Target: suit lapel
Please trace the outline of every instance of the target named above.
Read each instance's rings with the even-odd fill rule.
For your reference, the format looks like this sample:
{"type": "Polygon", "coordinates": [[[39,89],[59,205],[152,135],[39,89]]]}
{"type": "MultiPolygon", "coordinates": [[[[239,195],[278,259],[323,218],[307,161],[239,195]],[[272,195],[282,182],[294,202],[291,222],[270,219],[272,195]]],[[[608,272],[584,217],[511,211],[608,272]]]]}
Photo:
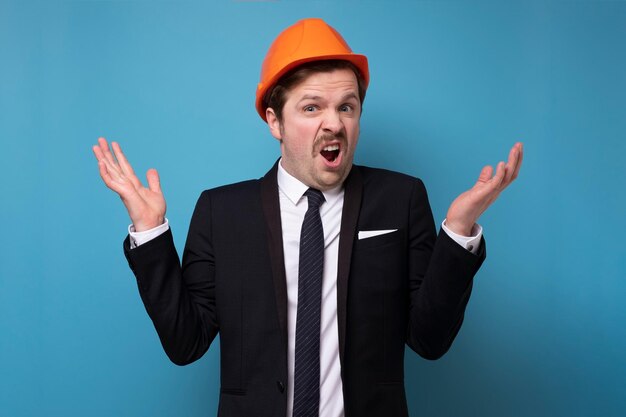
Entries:
{"type": "Polygon", "coordinates": [[[353,166],[350,173],[345,182],[344,195],[339,245],[337,279],[337,312],[339,339],[340,360],[343,365],[344,357],[347,313],[348,281],[349,276],[353,244],[355,238],[362,197],[363,185],[361,174],[357,166],[353,166]]]}
{"type": "Polygon", "coordinates": [[[267,227],[268,250],[270,257],[274,286],[278,318],[286,354],[287,350],[287,298],[286,277],[284,265],[284,258],[282,232],[277,177],[278,161],[272,168],[261,180],[261,200],[267,227]]]}

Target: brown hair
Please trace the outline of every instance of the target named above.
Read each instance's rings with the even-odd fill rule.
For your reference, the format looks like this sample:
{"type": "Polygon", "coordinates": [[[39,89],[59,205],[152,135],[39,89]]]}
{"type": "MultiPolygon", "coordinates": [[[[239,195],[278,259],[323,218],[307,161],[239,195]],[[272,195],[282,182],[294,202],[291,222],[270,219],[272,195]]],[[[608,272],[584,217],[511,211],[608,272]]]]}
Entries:
{"type": "Polygon", "coordinates": [[[359,71],[355,65],[348,61],[347,60],[325,60],[309,62],[299,66],[291,70],[281,77],[271,89],[267,91],[263,99],[263,104],[265,108],[271,107],[274,111],[279,122],[282,121],[282,112],[286,99],[286,95],[289,90],[303,81],[312,74],[320,72],[331,72],[338,69],[351,69],[355,74],[357,79],[359,96],[361,104],[361,107],[365,98],[366,90],[365,82],[359,71]]]}

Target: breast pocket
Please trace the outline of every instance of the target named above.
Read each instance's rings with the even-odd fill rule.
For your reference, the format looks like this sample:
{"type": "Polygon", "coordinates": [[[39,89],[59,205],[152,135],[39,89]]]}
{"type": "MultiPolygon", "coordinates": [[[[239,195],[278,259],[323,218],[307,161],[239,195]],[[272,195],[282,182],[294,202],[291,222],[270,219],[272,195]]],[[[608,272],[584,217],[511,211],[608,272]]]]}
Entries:
{"type": "Polygon", "coordinates": [[[356,240],[353,256],[351,280],[355,287],[370,291],[374,294],[379,295],[400,290],[405,285],[406,277],[406,269],[407,241],[404,229],[400,229],[393,232],[367,238],[356,240]]]}
{"type": "Polygon", "coordinates": [[[384,247],[389,245],[398,244],[402,242],[404,234],[402,228],[394,231],[374,236],[357,239],[355,246],[357,251],[384,247]]]}

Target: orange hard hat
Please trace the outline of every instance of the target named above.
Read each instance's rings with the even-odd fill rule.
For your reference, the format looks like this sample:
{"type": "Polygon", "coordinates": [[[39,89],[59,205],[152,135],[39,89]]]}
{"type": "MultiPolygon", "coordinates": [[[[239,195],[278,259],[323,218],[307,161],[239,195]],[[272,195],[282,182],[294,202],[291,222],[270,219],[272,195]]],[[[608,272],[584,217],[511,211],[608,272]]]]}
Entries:
{"type": "Polygon", "coordinates": [[[262,119],[266,121],[266,108],[263,101],[265,95],[285,73],[294,68],[305,63],[315,61],[336,59],[349,61],[357,67],[364,81],[366,89],[369,82],[369,75],[368,64],[366,56],[353,53],[343,37],[334,29],[321,19],[317,18],[307,18],[300,21],[284,30],[272,43],[263,62],[260,79],[256,93],[256,109],[262,119]]]}

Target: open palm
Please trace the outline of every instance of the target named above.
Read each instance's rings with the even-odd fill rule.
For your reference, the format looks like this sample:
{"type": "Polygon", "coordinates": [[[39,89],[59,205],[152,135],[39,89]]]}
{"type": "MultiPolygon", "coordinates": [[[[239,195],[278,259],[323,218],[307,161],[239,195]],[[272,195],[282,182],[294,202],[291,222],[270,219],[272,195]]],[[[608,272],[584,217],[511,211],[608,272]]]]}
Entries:
{"type": "Polygon", "coordinates": [[[523,158],[523,145],[517,142],[511,149],[507,163],[502,162],[498,163],[494,176],[492,166],[486,166],[482,169],[478,179],[474,186],[457,197],[452,203],[448,211],[446,218],[446,226],[456,233],[465,236],[469,236],[474,225],[482,213],[497,199],[500,194],[511,182],[517,178],[523,158]]]}
{"type": "Polygon", "coordinates": [[[105,138],[98,138],[98,145],[93,146],[93,151],[98,161],[100,174],[106,186],[118,194],[124,203],[136,231],[141,232],[158,226],[164,222],[166,207],[166,203],[161,188],[158,174],[155,169],[148,170],[146,175],[149,187],[144,187],[139,180],[124,155],[118,143],[112,142],[113,153],[112,154],[105,138]]]}

